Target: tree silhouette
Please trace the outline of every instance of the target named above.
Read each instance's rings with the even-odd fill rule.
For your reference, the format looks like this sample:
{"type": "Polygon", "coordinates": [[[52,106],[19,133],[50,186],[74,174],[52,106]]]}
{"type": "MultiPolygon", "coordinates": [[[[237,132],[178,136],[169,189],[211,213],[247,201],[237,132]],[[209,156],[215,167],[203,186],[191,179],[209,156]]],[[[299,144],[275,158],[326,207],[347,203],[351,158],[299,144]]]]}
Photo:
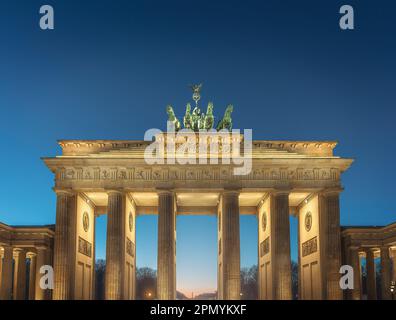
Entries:
{"type": "Polygon", "coordinates": [[[97,261],[96,259],[95,270],[95,299],[98,300],[104,300],[104,285],[105,277],[106,261],[102,259],[98,259],[97,261]]]}
{"type": "Polygon", "coordinates": [[[156,286],[157,288],[157,275],[156,271],[148,267],[144,267],[142,268],[137,268],[136,273],[136,299],[143,300],[149,300],[156,299],[157,295],[156,286]]]}
{"type": "MultiPolygon", "coordinates": [[[[246,300],[258,300],[258,269],[257,264],[253,266],[248,268],[241,268],[241,299],[246,300]]],[[[294,299],[298,299],[298,264],[292,260],[291,264],[291,268],[292,298],[294,299]]]]}
{"type": "Polygon", "coordinates": [[[241,281],[241,299],[246,300],[257,300],[258,298],[258,270],[257,265],[255,265],[249,268],[242,268],[241,271],[240,275],[241,281]]]}
{"type": "MultiPolygon", "coordinates": [[[[136,299],[141,300],[152,300],[157,298],[157,271],[148,267],[136,268],[136,299]]],[[[241,299],[246,300],[258,300],[258,268],[256,264],[250,267],[241,268],[241,299]]],[[[95,271],[95,299],[100,300],[104,300],[104,290],[106,261],[102,259],[96,260],[95,271]]],[[[298,299],[298,264],[292,260],[291,268],[292,266],[292,291],[293,299],[298,299]]],[[[214,295],[212,291],[211,293],[204,293],[200,295],[201,299],[212,299],[214,295]]],[[[176,291],[177,299],[188,299],[182,292],[176,291]]]]}
{"type": "Polygon", "coordinates": [[[292,280],[291,278],[292,284],[292,298],[293,300],[297,300],[298,298],[298,263],[297,263],[294,261],[292,261],[291,264],[291,274],[292,280]]]}

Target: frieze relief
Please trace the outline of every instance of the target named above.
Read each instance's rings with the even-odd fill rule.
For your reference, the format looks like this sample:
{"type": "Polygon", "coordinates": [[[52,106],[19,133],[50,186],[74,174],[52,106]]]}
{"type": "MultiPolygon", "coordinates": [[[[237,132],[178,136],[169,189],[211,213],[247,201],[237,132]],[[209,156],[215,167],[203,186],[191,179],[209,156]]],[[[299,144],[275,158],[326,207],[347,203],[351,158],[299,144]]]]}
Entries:
{"type": "Polygon", "coordinates": [[[311,239],[306,241],[307,242],[302,243],[302,257],[304,257],[314,253],[317,252],[318,248],[318,244],[317,237],[315,237],[311,239]]]}
{"type": "Polygon", "coordinates": [[[135,247],[134,243],[128,238],[126,240],[126,253],[132,257],[134,257],[135,247]]]}
{"type": "Polygon", "coordinates": [[[269,238],[268,236],[265,240],[260,243],[260,257],[262,257],[269,253],[270,251],[270,247],[269,238]]]}
{"type": "Polygon", "coordinates": [[[87,167],[83,168],[77,167],[61,167],[57,169],[56,176],[58,181],[71,180],[106,180],[153,181],[184,180],[258,180],[285,181],[338,181],[340,176],[339,169],[333,168],[321,168],[310,169],[298,168],[294,169],[286,168],[254,168],[247,176],[238,176],[232,175],[232,168],[228,167],[213,167],[203,166],[200,168],[183,167],[173,168],[168,166],[164,168],[134,167],[136,168],[108,167],[87,167]]]}
{"type": "Polygon", "coordinates": [[[92,244],[86,240],[81,237],[79,237],[78,242],[78,252],[88,257],[92,257],[92,244]]]}

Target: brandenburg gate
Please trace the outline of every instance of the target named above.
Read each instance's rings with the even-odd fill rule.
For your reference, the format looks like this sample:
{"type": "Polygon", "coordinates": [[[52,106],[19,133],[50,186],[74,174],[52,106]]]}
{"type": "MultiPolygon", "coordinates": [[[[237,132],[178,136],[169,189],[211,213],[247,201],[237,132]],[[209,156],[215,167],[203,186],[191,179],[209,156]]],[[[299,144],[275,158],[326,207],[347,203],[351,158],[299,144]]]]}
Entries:
{"type": "MultiPolygon", "coordinates": [[[[53,299],[93,299],[95,248],[95,217],[102,214],[108,214],[106,260],[105,299],[135,299],[136,243],[136,215],[158,214],[158,248],[157,291],[158,299],[176,299],[176,215],[210,214],[218,216],[218,299],[240,299],[240,236],[239,225],[240,215],[256,215],[258,220],[259,299],[291,299],[291,272],[289,215],[298,216],[299,261],[300,287],[302,296],[318,299],[342,299],[343,294],[339,286],[339,270],[341,263],[341,237],[339,197],[342,190],[340,176],[351,164],[353,160],[338,157],[332,153],[337,143],[329,141],[252,141],[252,168],[248,175],[233,175],[235,165],[222,163],[201,165],[163,164],[148,165],[143,156],[150,141],[64,140],[58,142],[62,150],[61,156],[42,159],[55,176],[54,190],[57,196],[54,259],[55,285],[53,299]]],[[[170,135],[165,133],[155,137],[166,142],[170,135]]],[[[243,134],[237,143],[243,144],[243,134]]]]}
{"type": "Polygon", "coordinates": [[[168,119],[167,133],[154,128],[146,132],[144,140],[63,140],[58,142],[63,152],[59,156],[42,158],[55,177],[54,189],[57,198],[55,226],[8,226],[0,223],[0,299],[23,299],[26,295],[26,259],[30,260],[29,299],[94,299],[95,283],[95,218],[107,213],[106,269],[105,274],[105,300],[127,300],[136,298],[136,215],[158,214],[157,299],[176,299],[176,215],[216,215],[218,223],[217,260],[217,299],[240,299],[240,215],[255,215],[258,222],[258,277],[259,299],[287,300],[292,298],[290,242],[290,214],[298,218],[298,299],[362,299],[361,257],[367,257],[367,298],[376,300],[375,269],[374,257],[381,256],[382,299],[389,299],[391,278],[396,282],[396,223],[383,227],[340,227],[340,211],[341,175],[349,168],[354,160],[334,155],[335,141],[278,141],[252,140],[251,130],[239,131],[232,130],[232,104],[227,107],[223,117],[214,128],[213,104],[209,102],[206,114],[202,113],[198,105],[201,85],[193,85],[194,110],[188,103],[182,126],[171,106],[167,107],[168,119]],[[354,268],[354,289],[343,293],[340,286],[340,268],[343,263],[354,268]],[[40,268],[44,265],[54,266],[54,290],[50,291],[40,286],[40,268]]]}

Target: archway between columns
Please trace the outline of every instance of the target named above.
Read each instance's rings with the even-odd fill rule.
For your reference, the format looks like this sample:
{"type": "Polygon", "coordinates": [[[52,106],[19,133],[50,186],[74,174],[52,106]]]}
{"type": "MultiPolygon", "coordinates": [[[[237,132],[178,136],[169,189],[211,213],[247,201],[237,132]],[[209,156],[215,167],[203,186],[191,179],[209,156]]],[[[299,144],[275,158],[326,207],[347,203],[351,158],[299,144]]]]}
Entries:
{"type": "Polygon", "coordinates": [[[182,299],[215,299],[217,295],[217,217],[214,211],[213,215],[177,215],[176,238],[176,278],[177,298],[182,299]]]}
{"type": "MultiPolygon", "coordinates": [[[[91,299],[93,287],[91,270],[92,262],[95,258],[92,254],[94,244],[95,225],[93,217],[107,213],[105,299],[136,299],[136,215],[158,215],[157,298],[162,299],[176,299],[176,277],[177,237],[176,218],[180,216],[203,214],[217,216],[217,239],[216,246],[218,267],[217,274],[217,299],[241,299],[240,266],[240,215],[257,215],[258,223],[258,243],[259,249],[258,278],[259,299],[292,299],[290,243],[290,214],[298,215],[299,253],[300,264],[299,279],[302,298],[324,298],[327,294],[326,287],[314,287],[323,283],[325,275],[321,275],[315,271],[315,266],[320,269],[324,261],[320,253],[324,242],[328,241],[319,230],[328,227],[327,221],[320,221],[321,211],[326,210],[326,218],[338,217],[338,191],[323,193],[282,189],[276,190],[251,191],[238,189],[214,190],[206,189],[184,190],[161,189],[154,191],[128,191],[118,190],[83,192],[58,192],[59,215],[62,219],[64,210],[71,222],[75,224],[71,230],[76,241],[76,255],[70,270],[63,268],[64,275],[56,273],[69,281],[59,297],[55,289],[55,298],[91,299]],[[309,267],[308,273],[303,273],[302,265],[309,267]]],[[[55,257],[55,268],[61,257],[55,257]]],[[[58,246],[69,245],[59,241],[58,246]]],[[[334,285],[330,279],[326,286],[334,285]]],[[[60,254],[64,250],[57,250],[60,254]]]]}

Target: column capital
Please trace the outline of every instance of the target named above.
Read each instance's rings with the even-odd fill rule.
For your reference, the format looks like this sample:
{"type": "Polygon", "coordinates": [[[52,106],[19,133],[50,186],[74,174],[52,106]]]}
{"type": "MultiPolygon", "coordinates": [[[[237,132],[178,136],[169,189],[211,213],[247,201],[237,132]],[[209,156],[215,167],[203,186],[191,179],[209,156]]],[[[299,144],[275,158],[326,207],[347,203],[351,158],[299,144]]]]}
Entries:
{"type": "Polygon", "coordinates": [[[362,251],[364,251],[366,254],[366,259],[368,254],[372,254],[374,257],[375,253],[379,250],[377,247],[365,247],[367,248],[363,248],[362,251]]]}
{"type": "Polygon", "coordinates": [[[332,188],[327,188],[320,191],[320,194],[325,196],[338,195],[344,190],[342,187],[336,187],[332,188]]]}
{"type": "Polygon", "coordinates": [[[44,251],[50,249],[48,247],[44,246],[37,246],[35,247],[36,251],[44,251]]]}
{"type": "Polygon", "coordinates": [[[53,188],[53,190],[56,194],[57,195],[63,195],[72,196],[76,194],[76,191],[72,189],[68,189],[58,188],[54,187],[56,188],[53,188]]]}
{"type": "Polygon", "coordinates": [[[237,194],[239,195],[241,190],[240,188],[226,188],[220,193],[225,194],[237,194]]]}
{"type": "Polygon", "coordinates": [[[118,194],[123,195],[127,192],[125,190],[121,189],[106,189],[106,191],[105,191],[108,195],[113,194],[118,194]]]}
{"type": "Polygon", "coordinates": [[[289,195],[291,193],[292,189],[290,188],[275,188],[270,191],[270,194],[275,195],[289,195]]]}
{"type": "Polygon", "coordinates": [[[24,248],[14,248],[14,254],[18,254],[26,252],[26,249],[24,248]]]}
{"type": "Polygon", "coordinates": [[[15,259],[19,257],[19,252],[13,251],[13,258],[15,259]]]}
{"type": "Polygon", "coordinates": [[[38,255],[36,253],[29,251],[27,254],[27,258],[31,258],[30,259],[35,257],[38,255]]]}
{"type": "Polygon", "coordinates": [[[158,195],[164,194],[169,195],[174,195],[174,193],[175,193],[173,189],[169,188],[156,188],[156,191],[158,195]]]}

